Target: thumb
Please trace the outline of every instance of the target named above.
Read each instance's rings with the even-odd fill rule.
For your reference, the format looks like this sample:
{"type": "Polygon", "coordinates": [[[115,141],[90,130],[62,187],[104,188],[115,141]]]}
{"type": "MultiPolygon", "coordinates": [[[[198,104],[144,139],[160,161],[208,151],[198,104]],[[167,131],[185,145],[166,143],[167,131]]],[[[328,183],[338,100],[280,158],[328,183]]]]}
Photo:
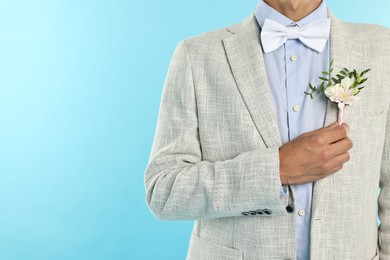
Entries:
{"type": "Polygon", "coordinates": [[[333,122],[333,123],[325,127],[326,128],[332,128],[338,125],[338,122],[333,122]]]}

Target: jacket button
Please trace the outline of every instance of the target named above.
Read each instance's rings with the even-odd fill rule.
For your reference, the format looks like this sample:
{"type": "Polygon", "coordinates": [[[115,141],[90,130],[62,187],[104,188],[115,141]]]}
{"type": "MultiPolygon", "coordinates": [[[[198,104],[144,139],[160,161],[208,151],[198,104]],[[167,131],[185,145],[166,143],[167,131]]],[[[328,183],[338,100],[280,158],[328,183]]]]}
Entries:
{"type": "Polygon", "coordinates": [[[245,216],[249,214],[248,212],[241,212],[241,214],[245,216]]]}
{"type": "Polygon", "coordinates": [[[271,215],[272,213],[272,211],[268,209],[264,209],[263,212],[268,215],[271,215]]]}
{"type": "Polygon", "coordinates": [[[264,211],[260,209],[256,211],[257,215],[263,215],[264,213],[264,211]]]}
{"type": "Polygon", "coordinates": [[[294,208],[292,204],[288,204],[286,207],[286,210],[288,213],[292,213],[294,210],[294,208]]]}

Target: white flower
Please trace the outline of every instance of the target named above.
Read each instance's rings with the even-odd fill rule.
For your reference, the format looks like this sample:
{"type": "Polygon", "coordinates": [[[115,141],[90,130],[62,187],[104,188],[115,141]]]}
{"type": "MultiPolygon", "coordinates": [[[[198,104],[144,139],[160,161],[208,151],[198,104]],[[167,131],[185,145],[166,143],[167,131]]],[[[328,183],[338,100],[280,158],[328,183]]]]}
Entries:
{"type": "Polygon", "coordinates": [[[337,84],[333,86],[330,86],[325,89],[325,94],[331,101],[335,102],[340,103],[340,102],[346,105],[351,105],[356,101],[359,99],[355,96],[356,92],[355,93],[355,88],[351,88],[349,87],[354,85],[354,80],[347,77],[342,80],[340,84],[337,84]]]}
{"type": "Polygon", "coordinates": [[[355,83],[355,79],[353,78],[346,77],[342,79],[340,84],[345,90],[346,91],[352,87],[353,87],[354,83],[355,83]]]}
{"type": "Polygon", "coordinates": [[[355,96],[357,93],[357,88],[354,88],[355,80],[354,78],[353,78],[346,77],[341,80],[341,82],[335,85],[327,87],[324,92],[327,97],[332,101],[335,102],[340,103],[340,102],[346,105],[350,105],[359,99],[355,96]]]}
{"type": "Polygon", "coordinates": [[[359,98],[355,96],[355,92],[354,88],[347,89],[340,87],[341,88],[337,89],[335,95],[338,100],[337,102],[341,102],[345,104],[346,105],[351,105],[359,98]]]}
{"type": "Polygon", "coordinates": [[[313,100],[313,93],[318,91],[319,92],[323,91],[327,98],[331,101],[337,103],[339,109],[338,122],[340,126],[343,120],[344,109],[346,105],[351,105],[359,99],[356,96],[364,86],[362,87],[357,87],[367,81],[367,78],[363,78],[364,74],[370,71],[370,69],[367,69],[359,73],[355,70],[348,70],[347,68],[343,68],[335,77],[331,77],[332,68],[333,60],[332,60],[329,67],[329,71],[322,72],[323,75],[328,75],[328,79],[326,76],[318,77],[323,81],[319,87],[315,87],[309,82],[309,87],[312,92],[303,92],[307,95],[313,100]],[[324,89],[325,83],[327,87],[324,89]],[[336,85],[332,85],[333,82],[336,85]]]}
{"type": "MultiPolygon", "coordinates": [[[[327,87],[324,92],[327,97],[331,99],[332,99],[332,98],[335,94],[337,88],[338,89],[340,84],[335,84],[337,85],[327,87]]],[[[335,100],[331,100],[333,101],[335,100]]]]}

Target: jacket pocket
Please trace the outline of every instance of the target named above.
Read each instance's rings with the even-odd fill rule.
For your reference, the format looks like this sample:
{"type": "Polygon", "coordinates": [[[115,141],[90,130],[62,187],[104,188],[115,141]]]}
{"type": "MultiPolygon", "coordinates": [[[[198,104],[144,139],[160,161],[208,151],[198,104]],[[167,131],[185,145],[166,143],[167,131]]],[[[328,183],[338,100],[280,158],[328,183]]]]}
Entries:
{"type": "Polygon", "coordinates": [[[192,233],[191,236],[188,252],[186,260],[243,260],[243,254],[241,250],[229,247],[224,246],[207,240],[192,233]]]}

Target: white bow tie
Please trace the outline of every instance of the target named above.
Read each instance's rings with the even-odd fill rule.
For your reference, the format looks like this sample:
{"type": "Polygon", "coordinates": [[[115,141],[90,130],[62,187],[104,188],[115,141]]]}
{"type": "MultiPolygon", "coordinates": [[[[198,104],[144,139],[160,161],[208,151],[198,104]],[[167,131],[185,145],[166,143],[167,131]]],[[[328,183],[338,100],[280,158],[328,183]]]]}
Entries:
{"type": "Polygon", "coordinates": [[[263,48],[265,53],[269,53],[275,50],[285,43],[289,39],[298,39],[306,46],[318,52],[322,52],[323,49],[329,37],[330,31],[330,19],[328,18],[326,19],[320,19],[303,26],[290,27],[286,27],[279,23],[269,19],[266,19],[262,28],[261,35],[261,39],[263,48]]]}

